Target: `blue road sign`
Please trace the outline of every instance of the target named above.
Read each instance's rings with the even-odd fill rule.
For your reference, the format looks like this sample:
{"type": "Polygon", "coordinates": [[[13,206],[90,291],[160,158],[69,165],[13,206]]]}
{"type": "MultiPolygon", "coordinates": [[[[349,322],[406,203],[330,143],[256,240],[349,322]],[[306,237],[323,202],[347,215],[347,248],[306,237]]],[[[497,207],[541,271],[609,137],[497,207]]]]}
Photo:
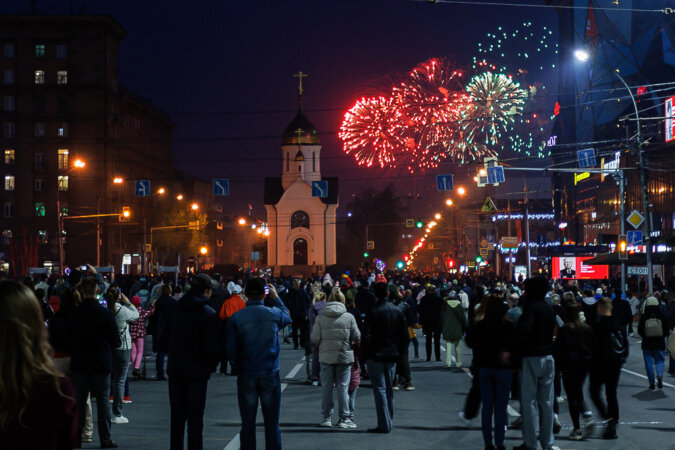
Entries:
{"type": "Polygon", "coordinates": [[[596,161],[595,150],[592,148],[586,149],[577,151],[577,156],[578,164],[579,168],[587,168],[596,166],[596,161]]]}
{"type": "Polygon", "coordinates": [[[453,174],[446,174],[444,175],[437,175],[436,179],[437,191],[450,191],[454,189],[453,178],[453,174]]]}
{"type": "Polygon", "coordinates": [[[213,179],[213,196],[229,196],[229,179],[213,179]]]}
{"type": "Polygon", "coordinates": [[[312,181],[312,197],[317,197],[324,198],[328,197],[328,181],[312,181]]]}
{"type": "Polygon", "coordinates": [[[627,244],[632,246],[643,245],[643,232],[640,230],[630,230],[628,231],[627,232],[627,244]]]}
{"type": "Polygon", "coordinates": [[[504,167],[500,165],[500,166],[489,167],[486,169],[487,171],[488,184],[494,184],[505,183],[504,167]]]}
{"type": "Polygon", "coordinates": [[[135,195],[140,197],[149,196],[150,196],[151,193],[150,188],[151,190],[151,185],[150,180],[135,180],[135,195]]]}

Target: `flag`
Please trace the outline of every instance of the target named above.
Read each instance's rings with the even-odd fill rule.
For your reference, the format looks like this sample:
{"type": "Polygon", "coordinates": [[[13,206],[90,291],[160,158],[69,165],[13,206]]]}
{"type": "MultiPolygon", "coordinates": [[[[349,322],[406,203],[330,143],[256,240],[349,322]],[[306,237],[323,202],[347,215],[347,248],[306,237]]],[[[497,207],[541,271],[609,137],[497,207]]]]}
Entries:
{"type": "Polygon", "coordinates": [[[599,36],[599,31],[592,3],[592,0],[589,0],[588,4],[588,8],[585,28],[584,39],[587,47],[592,56],[594,55],[596,50],[598,46],[599,36]]]}

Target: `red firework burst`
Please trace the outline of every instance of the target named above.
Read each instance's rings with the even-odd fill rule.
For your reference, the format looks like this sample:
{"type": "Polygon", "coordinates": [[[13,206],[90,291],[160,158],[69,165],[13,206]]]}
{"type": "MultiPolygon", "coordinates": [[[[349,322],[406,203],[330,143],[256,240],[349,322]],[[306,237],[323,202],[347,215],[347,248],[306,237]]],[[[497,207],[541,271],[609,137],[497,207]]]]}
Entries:
{"type": "Polygon", "coordinates": [[[338,136],[343,142],[343,150],[348,154],[352,154],[359,165],[370,167],[376,163],[381,167],[394,166],[398,156],[405,152],[404,125],[399,104],[393,98],[380,96],[358,100],[352,108],[345,115],[338,136]]]}

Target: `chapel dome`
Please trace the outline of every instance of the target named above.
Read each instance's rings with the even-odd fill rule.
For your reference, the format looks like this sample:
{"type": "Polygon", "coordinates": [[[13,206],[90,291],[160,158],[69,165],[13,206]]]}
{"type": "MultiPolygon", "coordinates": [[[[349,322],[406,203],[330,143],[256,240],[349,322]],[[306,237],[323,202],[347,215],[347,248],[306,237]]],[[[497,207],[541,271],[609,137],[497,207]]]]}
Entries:
{"type": "Polygon", "coordinates": [[[282,145],[316,145],[320,144],[319,134],[317,130],[305,115],[301,109],[299,109],[297,114],[284,131],[282,138],[282,145]]]}

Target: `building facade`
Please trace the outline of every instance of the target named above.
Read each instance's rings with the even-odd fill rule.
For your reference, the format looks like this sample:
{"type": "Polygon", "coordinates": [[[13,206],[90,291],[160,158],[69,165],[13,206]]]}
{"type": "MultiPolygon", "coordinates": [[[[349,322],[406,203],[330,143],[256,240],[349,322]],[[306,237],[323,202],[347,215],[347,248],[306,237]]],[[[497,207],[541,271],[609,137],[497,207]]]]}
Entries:
{"type": "Polygon", "coordinates": [[[321,148],[318,132],[299,108],[297,115],[285,130],[282,139],[282,177],[265,179],[265,205],[269,230],[267,254],[268,254],[268,265],[274,267],[274,273],[289,273],[290,270],[301,271],[324,271],[326,267],[336,263],[336,212],[338,205],[338,178],[322,178],[320,168],[320,158],[321,148]],[[326,181],[328,190],[326,197],[312,197],[312,181],[326,181]]]}
{"type": "Polygon", "coordinates": [[[175,127],[167,114],[140,96],[121,86],[118,81],[118,47],[125,35],[123,28],[108,16],[28,16],[0,16],[0,88],[2,133],[0,140],[4,186],[1,191],[3,210],[0,216],[0,228],[3,237],[0,247],[0,259],[17,274],[25,273],[28,266],[59,266],[59,212],[62,216],[63,257],[65,265],[78,266],[85,263],[120,266],[124,254],[140,254],[143,250],[143,228],[152,214],[154,197],[135,197],[132,180],[149,179],[155,187],[168,182],[173,178],[172,132],[175,127]],[[125,205],[133,211],[129,220],[121,222],[118,216],[125,205]],[[72,218],[92,215],[104,215],[96,218],[72,218]]]}

